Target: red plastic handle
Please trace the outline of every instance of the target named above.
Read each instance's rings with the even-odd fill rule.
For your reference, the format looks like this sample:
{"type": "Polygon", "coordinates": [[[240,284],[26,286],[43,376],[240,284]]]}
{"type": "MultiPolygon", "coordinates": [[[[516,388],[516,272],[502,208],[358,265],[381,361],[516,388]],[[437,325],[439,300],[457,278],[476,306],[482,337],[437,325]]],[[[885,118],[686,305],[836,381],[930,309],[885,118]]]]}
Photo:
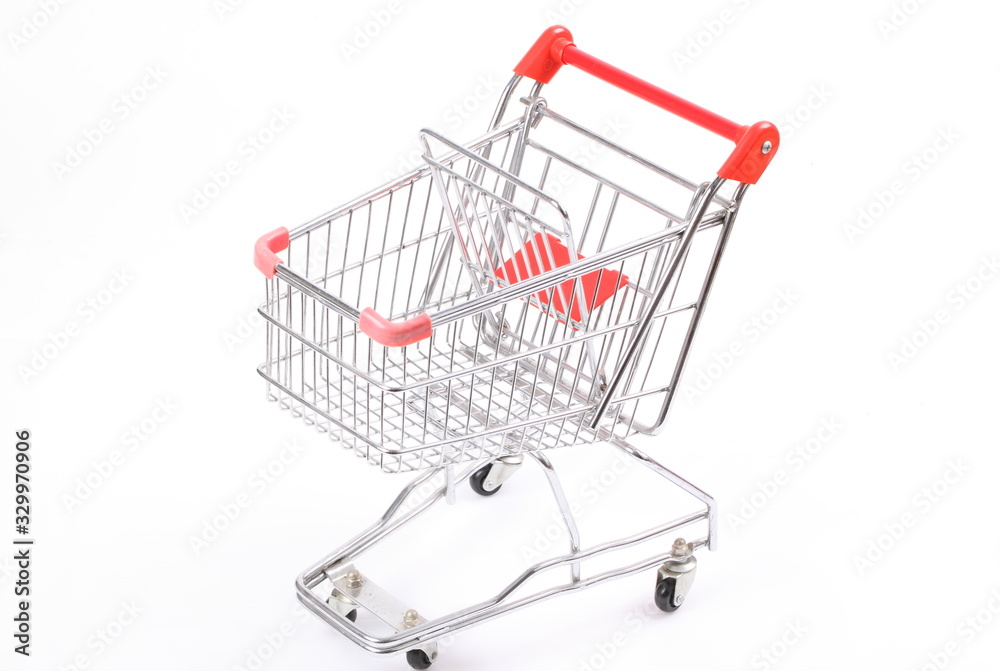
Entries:
{"type": "Polygon", "coordinates": [[[371,308],[366,308],[360,312],[359,327],[362,332],[376,342],[382,345],[392,347],[403,347],[428,338],[432,335],[432,326],[430,317],[425,312],[404,321],[398,322],[392,322],[383,317],[371,308]]]}
{"type": "Polygon", "coordinates": [[[276,271],[276,266],[283,262],[276,254],[288,248],[289,244],[289,231],[283,226],[259,237],[255,244],[254,255],[254,265],[269,279],[273,278],[276,271]]]}
{"type": "Polygon", "coordinates": [[[579,49],[574,43],[570,31],[563,26],[552,26],[544,32],[516,66],[514,73],[548,84],[562,65],[571,65],[698,125],[737,144],[735,149],[719,171],[720,177],[752,184],[756,182],[775,154],[780,140],[777,128],[768,122],[759,122],[750,126],[744,126],[697,105],[603,61],[579,49]]]}

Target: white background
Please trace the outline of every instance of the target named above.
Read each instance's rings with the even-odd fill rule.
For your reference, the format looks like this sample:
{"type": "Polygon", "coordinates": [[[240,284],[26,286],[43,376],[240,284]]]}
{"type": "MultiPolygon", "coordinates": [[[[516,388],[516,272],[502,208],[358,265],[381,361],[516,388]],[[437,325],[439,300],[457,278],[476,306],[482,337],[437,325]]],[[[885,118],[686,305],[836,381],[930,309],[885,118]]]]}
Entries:
{"type": "MultiPolygon", "coordinates": [[[[386,0],[351,3],[245,1],[220,12],[221,2],[16,2],[3,8],[0,260],[3,276],[0,543],[12,539],[14,430],[33,433],[32,658],[13,654],[14,578],[8,549],[0,560],[1,666],[13,669],[234,669],[263,649],[266,669],[406,668],[403,659],[368,656],[295,607],[293,578],[379,515],[404,480],[380,474],[267,404],[255,368],[263,356],[263,330],[252,316],[264,290],[249,255],[256,236],[280,225],[292,227],[382,182],[416,149],[415,133],[425,125],[466,141],[485,129],[501,81],[545,26],[564,22],[582,48],[741,122],[774,119],[785,133],[777,159],[746,199],[688,370],[688,384],[704,373],[703,393],[679,398],[665,434],[636,443],[718,497],[723,517],[720,552],[704,555],[690,601],[673,616],[649,614],[654,576],[645,574],[531,608],[454,637],[434,667],[448,669],[845,668],[995,669],[1000,653],[1000,595],[996,424],[998,292],[990,267],[1000,246],[991,193],[996,175],[997,4],[984,2],[864,2],[527,2],[402,1],[390,19],[386,0]],[[198,553],[191,541],[242,493],[252,504],[198,553]],[[277,109],[294,117],[251,161],[240,145],[267,125],[277,109]],[[240,170],[196,216],[182,211],[231,160],[240,170]],[[807,463],[793,456],[816,435],[831,437],[807,463]],[[263,487],[253,474],[269,465],[282,473],[263,487]],[[298,455],[273,464],[294,441],[298,455]],[[743,355],[725,359],[734,342],[743,355]]],[[[483,597],[526,567],[525,552],[552,523],[541,478],[535,473],[511,481],[497,498],[479,499],[464,491],[448,523],[414,531],[384,565],[379,582],[442,599],[483,597]],[[491,561],[475,563],[473,549],[486,549],[491,561]]],[[[546,91],[552,105],[568,116],[624,119],[623,143],[711,169],[725,157],[725,144],[567,70],[546,91]]],[[[594,528],[674,517],[656,488],[640,489],[640,473],[616,474],[608,452],[591,448],[554,454],[594,528]],[[615,480],[599,498],[585,487],[600,476],[615,480]]]]}

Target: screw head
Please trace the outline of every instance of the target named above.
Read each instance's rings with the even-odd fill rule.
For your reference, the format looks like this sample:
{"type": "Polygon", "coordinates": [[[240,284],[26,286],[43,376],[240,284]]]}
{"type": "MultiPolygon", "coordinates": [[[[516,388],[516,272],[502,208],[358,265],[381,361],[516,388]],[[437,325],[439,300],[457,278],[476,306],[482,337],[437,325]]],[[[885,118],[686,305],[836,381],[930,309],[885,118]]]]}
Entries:
{"type": "Polygon", "coordinates": [[[765,141],[761,148],[761,152],[766,155],[771,151],[773,146],[770,141],[765,141]]]}
{"type": "Polygon", "coordinates": [[[360,587],[363,581],[361,574],[356,569],[352,569],[347,573],[345,577],[346,583],[349,588],[356,588],[360,587]]]}
{"type": "Polygon", "coordinates": [[[677,538],[673,543],[671,554],[675,557],[685,557],[691,554],[692,550],[690,545],[684,538],[677,538]]]}
{"type": "Polygon", "coordinates": [[[413,609],[408,609],[404,614],[403,618],[403,622],[404,626],[409,627],[415,626],[418,622],[420,616],[417,611],[413,609]]]}

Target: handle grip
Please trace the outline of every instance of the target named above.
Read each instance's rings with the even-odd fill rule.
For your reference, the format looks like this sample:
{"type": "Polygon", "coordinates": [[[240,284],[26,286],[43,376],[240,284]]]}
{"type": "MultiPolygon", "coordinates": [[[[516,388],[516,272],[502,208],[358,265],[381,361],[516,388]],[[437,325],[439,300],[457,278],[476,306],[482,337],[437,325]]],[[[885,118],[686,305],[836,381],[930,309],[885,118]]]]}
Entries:
{"type": "Polygon", "coordinates": [[[563,65],[572,65],[598,78],[735,143],[736,147],[718,172],[720,177],[750,184],[756,183],[776,152],[780,140],[777,128],[768,122],[759,122],[750,126],[744,126],[697,105],[603,61],[579,49],[574,43],[570,31],[563,26],[552,26],[541,35],[513,70],[515,74],[533,79],[544,84],[549,82],[563,65]]]}

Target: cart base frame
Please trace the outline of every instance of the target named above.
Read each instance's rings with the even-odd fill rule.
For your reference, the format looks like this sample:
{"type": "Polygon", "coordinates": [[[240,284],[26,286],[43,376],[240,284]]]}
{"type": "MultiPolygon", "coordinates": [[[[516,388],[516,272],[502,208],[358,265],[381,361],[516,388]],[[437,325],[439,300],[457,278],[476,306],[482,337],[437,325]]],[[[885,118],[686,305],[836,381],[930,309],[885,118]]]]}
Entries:
{"type": "Polygon", "coordinates": [[[490,599],[461,610],[430,620],[397,600],[357,569],[354,562],[366,551],[442,499],[453,502],[455,486],[478,475],[487,495],[499,487],[498,478],[508,479],[520,465],[520,461],[490,460],[478,463],[456,475],[451,465],[426,471],[404,488],[377,522],[305,572],[295,581],[299,599],[307,608],[358,646],[374,654],[407,653],[408,662],[416,668],[427,668],[437,656],[437,640],[531,604],[565,593],[658,568],[655,603],[664,611],[673,611],[682,604],[694,578],[696,562],[693,552],[702,548],[716,550],[718,527],[717,506],[711,496],[622,439],[610,439],[606,444],[646,467],[694,497],[704,508],[643,532],[582,549],[576,523],[552,462],[541,452],[527,453],[543,469],[570,536],[570,552],[532,565],[490,599]],[[707,522],[707,535],[690,543],[676,536],[672,548],[631,564],[581,578],[581,566],[589,559],[671,535],[702,521],[707,522]],[[568,581],[527,595],[513,595],[536,575],[568,566],[568,581]],[[391,636],[377,636],[363,630],[354,622],[359,608],[371,613],[395,631],[391,636]],[[445,483],[411,507],[407,507],[420,487],[444,471],[445,483]],[[330,589],[326,598],[316,589],[325,582],[330,589]]]}

